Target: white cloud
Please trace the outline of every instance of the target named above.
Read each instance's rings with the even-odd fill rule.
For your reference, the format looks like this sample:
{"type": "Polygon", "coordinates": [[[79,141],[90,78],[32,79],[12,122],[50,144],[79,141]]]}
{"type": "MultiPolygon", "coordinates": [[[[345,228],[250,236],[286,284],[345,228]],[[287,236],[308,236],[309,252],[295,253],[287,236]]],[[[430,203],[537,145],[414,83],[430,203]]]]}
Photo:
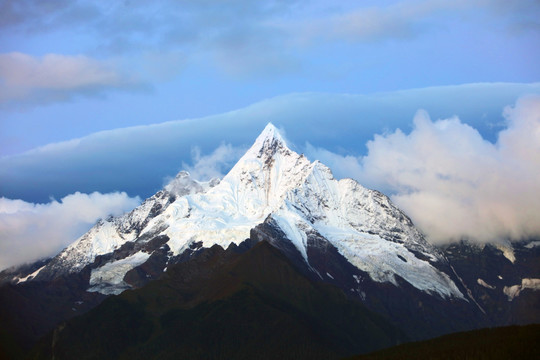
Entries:
{"type": "Polygon", "coordinates": [[[45,102],[52,100],[66,99],[78,94],[101,92],[107,90],[135,85],[134,81],[121,74],[110,64],[81,55],[71,56],[55,54],[48,54],[41,57],[34,57],[30,55],[17,52],[0,54],[0,105],[18,101],[45,102]]]}
{"type": "Polygon", "coordinates": [[[86,231],[100,218],[104,218],[111,214],[117,215],[136,207],[140,202],[139,197],[131,198],[124,192],[103,194],[95,192],[91,194],[85,194],[77,192],[66,196],[59,201],[53,200],[46,204],[37,204],[0,197],[0,270],[13,265],[36,260],[40,258],[53,255],[72,242],[86,231]]]}
{"type": "Polygon", "coordinates": [[[538,200],[540,188],[540,96],[521,97],[514,107],[507,107],[504,112],[508,127],[500,132],[496,143],[487,142],[476,129],[463,123],[456,117],[433,122],[425,111],[419,111],[415,117],[413,129],[408,135],[399,130],[386,135],[376,135],[374,139],[368,142],[368,154],[363,158],[344,157],[322,149],[308,148],[313,156],[320,156],[345,175],[354,177],[367,186],[393,194],[392,198],[428,236],[431,241],[437,243],[466,238],[482,242],[508,239],[517,240],[532,236],[540,236],[540,204],[538,200]]]}
{"type": "Polygon", "coordinates": [[[222,144],[210,154],[206,155],[201,155],[201,151],[199,147],[192,147],[192,161],[193,165],[189,165],[183,162],[183,168],[188,171],[193,179],[204,181],[214,178],[220,178],[224,176],[225,172],[229,170],[244,153],[245,149],[239,147],[235,147],[230,144],[222,144]]]}
{"type": "Polygon", "coordinates": [[[340,178],[359,178],[362,173],[362,167],[360,162],[361,158],[353,155],[340,155],[323,148],[313,146],[308,142],[305,147],[305,153],[308,158],[312,160],[318,160],[324,164],[330,166],[335,177],[340,178]]]}

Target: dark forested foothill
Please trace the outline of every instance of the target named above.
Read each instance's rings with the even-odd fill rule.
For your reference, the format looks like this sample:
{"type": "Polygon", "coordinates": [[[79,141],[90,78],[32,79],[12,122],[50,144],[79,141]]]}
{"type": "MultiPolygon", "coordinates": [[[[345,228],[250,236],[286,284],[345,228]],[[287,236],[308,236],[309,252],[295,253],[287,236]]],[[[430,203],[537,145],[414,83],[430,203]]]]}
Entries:
{"type": "Polygon", "coordinates": [[[413,359],[436,360],[460,360],[464,359],[489,360],[523,360],[538,359],[540,355],[540,325],[535,324],[523,326],[513,326],[472,331],[447,335],[438,338],[420,342],[409,343],[365,355],[350,358],[349,360],[400,360],[413,359]]]}
{"type": "Polygon", "coordinates": [[[91,311],[58,327],[41,341],[31,355],[32,359],[163,359],[194,358],[231,359],[275,358],[292,359],[330,359],[386,347],[407,341],[407,337],[388,321],[368,310],[359,302],[348,299],[342,291],[331,285],[312,282],[299,273],[280,252],[266,242],[261,242],[242,255],[232,249],[224,250],[217,246],[208,249],[192,260],[172,267],[162,279],[152,282],[140,289],[126,292],[108,299],[91,311]]]}

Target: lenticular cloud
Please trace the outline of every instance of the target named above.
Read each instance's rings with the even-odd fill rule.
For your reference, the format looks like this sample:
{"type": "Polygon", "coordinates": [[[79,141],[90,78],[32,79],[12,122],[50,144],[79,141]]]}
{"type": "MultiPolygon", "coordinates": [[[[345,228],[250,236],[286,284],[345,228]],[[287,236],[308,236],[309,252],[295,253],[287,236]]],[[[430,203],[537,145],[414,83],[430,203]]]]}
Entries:
{"type": "Polygon", "coordinates": [[[368,154],[361,161],[361,170],[354,175],[368,186],[383,189],[392,194],[392,198],[415,222],[427,235],[432,242],[438,243],[466,238],[480,242],[522,239],[526,237],[540,236],[540,95],[520,98],[514,107],[508,107],[503,111],[508,125],[499,135],[496,143],[485,141],[477,130],[455,118],[433,121],[425,111],[419,111],[415,116],[413,129],[408,135],[399,130],[387,135],[378,135],[368,143],[368,154]]]}

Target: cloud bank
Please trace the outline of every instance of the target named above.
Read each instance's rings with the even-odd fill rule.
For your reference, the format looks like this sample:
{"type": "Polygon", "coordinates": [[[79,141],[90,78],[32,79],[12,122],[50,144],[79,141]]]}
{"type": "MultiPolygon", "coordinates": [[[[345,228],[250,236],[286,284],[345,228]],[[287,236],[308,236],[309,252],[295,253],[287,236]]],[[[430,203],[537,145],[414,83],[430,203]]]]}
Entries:
{"type": "Polygon", "coordinates": [[[45,204],[37,204],[0,197],[0,270],[15,265],[54,255],[84,233],[100,218],[104,218],[110,215],[118,215],[134,208],[140,203],[140,198],[130,198],[126,193],[122,192],[103,194],[95,192],[90,194],[85,194],[77,192],[64,197],[59,201],[54,200],[45,204]]]}
{"type": "Polygon", "coordinates": [[[528,96],[517,101],[515,107],[506,107],[504,113],[508,125],[499,134],[495,143],[489,142],[473,127],[462,122],[456,117],[432,121],[426,111],[419,111],[414,118],[413,129],[407,134],[400,130],[377,136],[367,144],[368,154],[362,157],[342,156],[327,150],[307,145],[307,151],[310,156],[319,158],[336,171],[336,175],[356,178],[366,186],[385,191],[401,207],[426,234],[431,242],[440,243],[458,240],[465,238],[480,242],[514,240],[540,236],[540,204],[538,200],[540,189],[540,96],[528,96]]]}
{"type": "Polygon", "coordinates": [[[201,154],[210,154],[221,144],[225,143],[235,147],[248,148],[269,121],[286,130],[288,139],[294,144],[304,144],[307,140],[315,147],[325,149],[341,156],[361,156],[367,153],[366,144],[373,136],[400,128],[408,131],[412,117],[419,108],[425,109],[435,118],[447,118],[457,114],[462,122],[477,129],[487,141],[494,143],[505,120],[500,114],[505,105],[514,103],[519,96],[529,93],[540,94],[540,84],[473,84],[412,90],[366,95],[309,93],[290,94],[266,100],[236,111],[203,118],[181,120],[152,125],[123,128],[91,134],[82,138],[52,144],[17,155],[0,157],[0,196],[32,202],[47,202],[50,197],[60,198],[77,191],[91,193],[95,191],[106,193],[122,190],[133,196],[149,197],[162,187],[164,178],[174,176],[184,164],[194,167],[193,148],[199,148],[201,154]]]}

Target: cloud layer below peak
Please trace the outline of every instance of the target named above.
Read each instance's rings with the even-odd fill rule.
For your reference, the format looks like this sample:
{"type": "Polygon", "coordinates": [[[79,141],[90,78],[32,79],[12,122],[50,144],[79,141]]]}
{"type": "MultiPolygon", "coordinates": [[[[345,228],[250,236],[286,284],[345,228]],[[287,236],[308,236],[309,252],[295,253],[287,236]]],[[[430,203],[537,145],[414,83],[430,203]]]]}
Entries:
{"type": "Polygon", "coordinates": [[[139,197],[131,198],[124,192],[103,194],[96,192],[90,194],[76,193],[64,197],[59,201],[53,200],[45,204],[32,203],[21,200],[14,200],[0,197],[0,247],[0,270],[11,266],[33,261],[45,257],[52,256],[86,232],[90,226],[100,218],[104,218],[110,215],[118,215],[137,206],[140,202],[139,197]]]}
{"type": "Polygon", "coordinates": [[[368,154],[363,157],[341,156],[324,149],[308,146],[308,154],[325,162],[341,176],[353,177],[370,187],[382,190],[391,195],[392,200],[398,204],[428,236],[431,242],[441,243],[465,238],[480,242],[514,240],[540,236],[540,206],[537,196],[540,192],[540,102],[540,96],[530,96],[519,99],[514,107],[507,107],[504,112],[508,127],[499,132],[496,143],[486,141],[476,129],[460,121],[457,117],[432,121],[426,111],[417,111],[411,132],[407,134],[399,129],[384,135],[377,135],[367,144],[368,154]]]}

